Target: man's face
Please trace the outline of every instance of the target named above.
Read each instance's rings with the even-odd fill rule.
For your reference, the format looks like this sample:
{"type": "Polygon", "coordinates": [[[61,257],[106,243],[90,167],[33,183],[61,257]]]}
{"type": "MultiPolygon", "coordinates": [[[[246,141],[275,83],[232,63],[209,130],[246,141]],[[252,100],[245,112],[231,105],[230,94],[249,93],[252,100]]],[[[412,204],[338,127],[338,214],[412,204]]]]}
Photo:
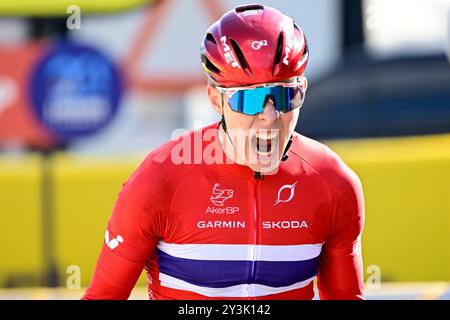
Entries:
{"type": "Polygon", "coordinates": [[[248,115],[234,111],[230,107],[228,103],[228,96],[219,92],[214,86],[208,86],[208,94],[215,110],[220,113],[223,111],[227,128],[226,134],[221,127],[219,132],[219,136],[226,154],[230,158],[235,162],[249,167],[254,171],[269,174],[274,174],[279,166],[284,150],[294,129],[299,116],[299,112],[300,108],[282,114],[275,109],[273,100],[268,98],[265,103],[263,111],[255,115],[248,115]],[[221,104],[223,98],[223,109],[221,104]]]}

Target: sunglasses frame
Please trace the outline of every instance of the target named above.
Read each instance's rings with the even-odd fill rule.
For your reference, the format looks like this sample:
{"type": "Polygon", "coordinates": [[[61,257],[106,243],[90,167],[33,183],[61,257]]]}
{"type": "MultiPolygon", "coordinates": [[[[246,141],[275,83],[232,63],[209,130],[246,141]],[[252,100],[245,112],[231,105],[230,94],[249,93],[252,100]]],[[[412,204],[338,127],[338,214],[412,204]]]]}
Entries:
{"type": "MultiPolygon", "coordinates": [[[[300,77],[295,77],[283,82],[278,82],[259,84],[245,86],[231,87],[226,87],[214,86],[221,94],[226,94],[229,98],[238,91],[255,89],[258,88],[263,88],[279,86],[285,87],[298,88],[302,91],[303,95],[303,99],[299,107],[300,109],[304,101],[304,97],[307,89],[307,79],[302,76],[300,77]]],[[[232,111],[239,112],[234,110],[232,111]]]]}

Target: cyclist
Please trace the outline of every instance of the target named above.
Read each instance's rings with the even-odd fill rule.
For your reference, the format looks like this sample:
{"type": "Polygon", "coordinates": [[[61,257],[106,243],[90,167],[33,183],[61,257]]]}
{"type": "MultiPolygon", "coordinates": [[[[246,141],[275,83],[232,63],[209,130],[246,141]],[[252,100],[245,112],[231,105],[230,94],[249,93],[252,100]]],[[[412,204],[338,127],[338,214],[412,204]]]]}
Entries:
{"type": "Polygon", "coordinates": [[[83,299],[127,299],[143,269],[147,270],[150,299],[310,299],[314,298],[313,281],[317,276],[319,296],[323,299],[363,299],[362,261],[360,245],[364,219],[363,189],[357,176],[329,147],[293,131],[307,90],[307,81],[303,74],[308,61],[308,46],[303,32],[291,18],[268,6],[246,5],[229,11],[206,31],[201,48],[201,61],[208,77],[207,93],[212,106],[222,117],[221,121],[168,142],[151,152],[124,185],[115,204],[105,235],[105,243],[101,251],[93,279],[83,299]]]}

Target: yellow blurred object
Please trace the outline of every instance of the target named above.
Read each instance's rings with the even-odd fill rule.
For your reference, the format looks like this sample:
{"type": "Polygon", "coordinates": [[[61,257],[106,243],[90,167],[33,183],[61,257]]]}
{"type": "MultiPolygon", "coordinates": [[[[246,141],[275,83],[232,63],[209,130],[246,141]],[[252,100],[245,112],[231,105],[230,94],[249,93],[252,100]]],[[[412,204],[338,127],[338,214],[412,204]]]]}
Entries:
{"type": "Polygon", "coordinates": [[[363,234],[363,247],[364,264],[366,268],[372,265],[380,267],[382,281],[450,281],[450,134],[442,135],[379,139],[364,139],[332,142],[326,144],[340,155],[345,162],[357,173],[361,180],[364,188],[366,215],[365,228],[363,234]]]}
{"type": "Polygon", "coordinates": [[[87,285],[92,275],[98,255],[103,244],[106,227],[114,205],[115,200],[123,184],[143,159],[144,156],[120,161],[117,159],[112,161],[102,160],[83,160],[73,156],[60,154],[55,157],[55,179],[54,183],[55,195],[56,233],[57,245],[56,249],[57,259],[62,274],[68,265],[77,265],[81,268],[82,285],[87,285]]]}
{"type": "Polygon", "coordinates": [[[69,7],[74,5],[79,7],[82,14],[91,13],[105,13],[130,9],[139,6],[152,3],[155,0],[97,0],[93,1],[89,0],[60,0],[56,1],[52,0],[42,0],[38,1],[34,0],[17,0],[13,1],[0,1],[0,14],[4,15],[27,16],[65,16],[69,7]]]}
{"type": "Polygon", "coordinates": [[[41,230],[41,221],[40,212],[41,208],[40,189],[40,160],[39,156],[32,155],[25,158],[12,157],[5,160],[0,159],[0,287],[4,285],[6,280],[13,276],[18,276],[27,278],[29,274],[42,272],[43,265],[42,261],[41,244],[42,237],[41,230]]]}
{"type": "MultiPolygon", "coordinates": [[[[363,236],[364,267],[377,266],[381,269],[381,279],[388,281],[450,281],[450,134],[441,135],[416,137],[335,141],[327,143],[358,175],[363,183],[366,203],[366,224],[363,236]]],[[[62,287],[67,279],[66,268],[70,265],[78,265],[81,270],[81,286],[87,286],[91,278],[102,243],[105,229],[117,195],[122,185],[145,156],[122,159],[85,159],[72,155],[56,154],[53,159],[54,167],[54,193],[56,254],[62,287]]],[[[12,277],[27,273],[39,274],[42,270],[40,208],[40,170],[41,160],[39,156],[31,155],[19,159],[0,157],[0,288],[12,277]]],[[[146,284],[142,276],[139,284],[146,284]]]]}

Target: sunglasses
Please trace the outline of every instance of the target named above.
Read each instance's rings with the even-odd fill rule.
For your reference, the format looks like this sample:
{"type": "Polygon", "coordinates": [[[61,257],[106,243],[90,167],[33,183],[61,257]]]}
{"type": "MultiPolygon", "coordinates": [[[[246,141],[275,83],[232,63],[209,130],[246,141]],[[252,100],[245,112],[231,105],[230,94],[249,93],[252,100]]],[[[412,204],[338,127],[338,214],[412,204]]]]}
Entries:
{"type": "Polygon", "coordinates": [[[233,111],[248,115],[255,115],[263,111],[266,103],[268,99],[271,99],[276,110],[281,113],[286,113],[301,107],[304,100],[307,85],[305,77],[299,80],[301,81],[290,82],[272,83],[261,85],[241,87],[226,88],[220,87],[216,87],[222,94],[226,94],[228,97],[228,104],[233,111]]]}

